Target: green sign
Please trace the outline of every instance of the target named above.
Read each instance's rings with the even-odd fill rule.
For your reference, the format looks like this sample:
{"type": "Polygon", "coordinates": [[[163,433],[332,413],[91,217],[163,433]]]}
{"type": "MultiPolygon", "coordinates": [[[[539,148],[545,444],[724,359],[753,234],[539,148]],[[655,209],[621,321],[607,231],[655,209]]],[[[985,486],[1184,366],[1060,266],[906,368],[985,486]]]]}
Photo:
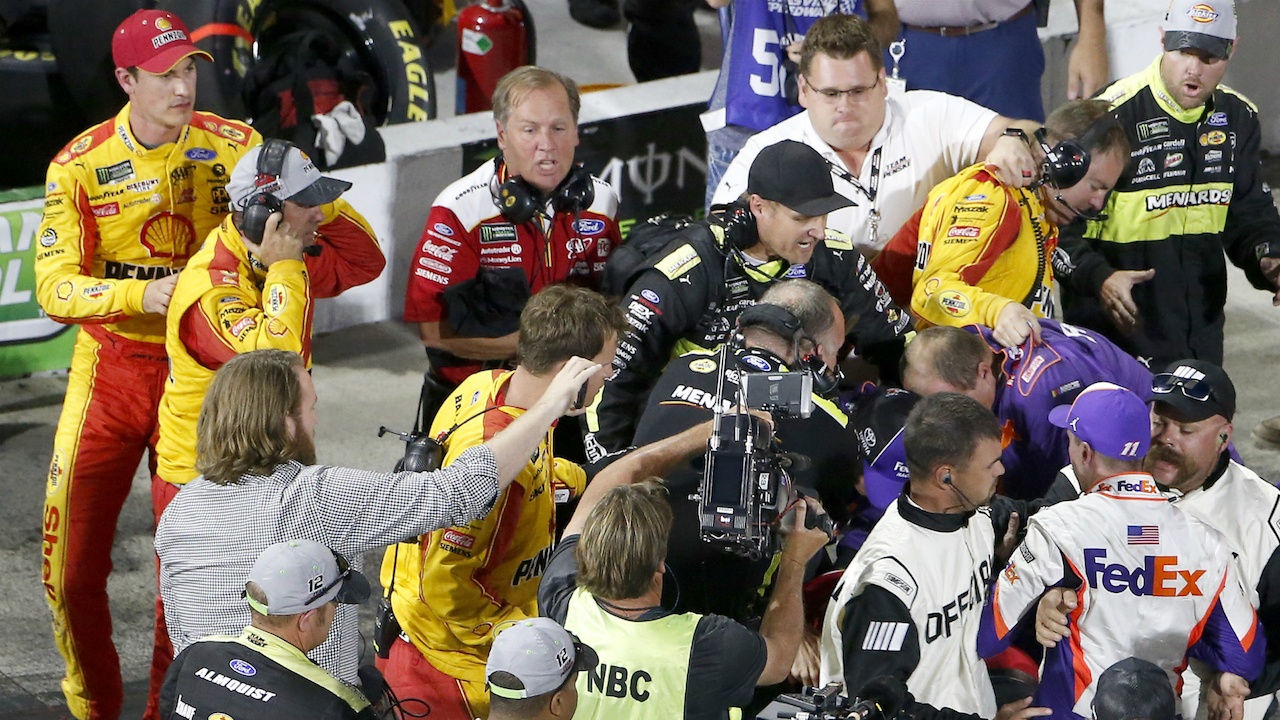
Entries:
{"type": "Polygon", "coordinates": [[[70,327],[50,320],[37,303],[34,265],[36,237],[43,213],[43,187],[6,191],[0,198],[0,378],[26,375],[35,372],[64,369],[69,366],[75,334],[70,327]]]}

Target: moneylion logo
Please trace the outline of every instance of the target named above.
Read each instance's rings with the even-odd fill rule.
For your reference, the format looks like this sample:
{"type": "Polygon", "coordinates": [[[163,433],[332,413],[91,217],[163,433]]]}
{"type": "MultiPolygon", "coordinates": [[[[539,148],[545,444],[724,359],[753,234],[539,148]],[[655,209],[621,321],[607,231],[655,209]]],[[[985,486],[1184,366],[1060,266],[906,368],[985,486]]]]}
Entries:
{"type": "Polygon", "coordinates": [[[1212,23],[1218,19],[1219,15],[1209,4],[1201,3],[1191,7],[1185,14],[1195,22],[1203,24],[1208,24],[1212,23]]]}

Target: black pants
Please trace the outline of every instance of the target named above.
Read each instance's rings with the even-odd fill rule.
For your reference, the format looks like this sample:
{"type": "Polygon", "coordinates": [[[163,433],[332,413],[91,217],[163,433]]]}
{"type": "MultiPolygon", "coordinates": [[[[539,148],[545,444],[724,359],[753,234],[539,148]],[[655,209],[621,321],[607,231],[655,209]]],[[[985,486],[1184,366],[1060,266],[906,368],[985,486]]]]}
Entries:
{"type": "Polygon", "coordinates": [[[701,62],[700,38],[694,17],[697,0],[624,0],[623,10],[625,19],[631,24],[628,34],[628,61],[636,81],[641,82],[698,72],[701,62]]]}

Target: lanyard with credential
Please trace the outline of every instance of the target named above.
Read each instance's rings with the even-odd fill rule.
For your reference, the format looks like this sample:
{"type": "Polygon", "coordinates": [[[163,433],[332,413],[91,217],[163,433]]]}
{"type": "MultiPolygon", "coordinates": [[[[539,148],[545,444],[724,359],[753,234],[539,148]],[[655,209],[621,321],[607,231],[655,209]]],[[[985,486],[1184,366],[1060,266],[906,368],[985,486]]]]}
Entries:
{"type": "Polygon", "coordinates": [[[876,203],[880,181],[880,169],[883,146],[876,148],[870,159],[870,182],[869,187],[862,184],[859,179],[852,175],[849,171],[833,162],[828,161],[832,172],[843,180],[850,184],[869,200],[871,207],[869,215],[872,242],[878,245],[878,231],[881,218],[877,208],[876,203]]]}

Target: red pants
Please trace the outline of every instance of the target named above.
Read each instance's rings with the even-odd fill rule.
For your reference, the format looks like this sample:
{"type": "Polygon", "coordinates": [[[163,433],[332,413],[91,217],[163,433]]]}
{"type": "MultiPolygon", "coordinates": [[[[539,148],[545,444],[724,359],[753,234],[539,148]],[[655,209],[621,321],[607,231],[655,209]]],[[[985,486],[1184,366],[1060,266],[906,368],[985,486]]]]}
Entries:
{"type": "MultiPolygon", "coordinates": [[[[52,614],[55,640],[67,666],[62,685],[69,709],[78,718],[117,720],[124,700],[119,661],[113,642],[106,582],[112,568],[110,555],[118,518],[145,450],[150,450],[150,466],[155,467],[154,448],[157,435],[157,407],[169,369],[162,345],[127,340],[98,329],[81,329],[75,346],[66,397],[56,433],[43,518],[43,584],[52,614]]],[[[156,633],[157,656],[169,653],[167,633],[162,626],[156,633]]],[[[153,510],[166,503],[164,498],[153,498],[153,510]]]]}
{"type": "Polygon", "coordinates": [[[423,703],[429,707],[431,720],[471,720],[488,716],[489,698],[484,682],[473,682],[456,679],[438,670],[409,642],[400,637],[393,642],[387,660],[378,659],[376,664],[393,692],[405,706],[406,712],[424,713],[423,703]]]}

